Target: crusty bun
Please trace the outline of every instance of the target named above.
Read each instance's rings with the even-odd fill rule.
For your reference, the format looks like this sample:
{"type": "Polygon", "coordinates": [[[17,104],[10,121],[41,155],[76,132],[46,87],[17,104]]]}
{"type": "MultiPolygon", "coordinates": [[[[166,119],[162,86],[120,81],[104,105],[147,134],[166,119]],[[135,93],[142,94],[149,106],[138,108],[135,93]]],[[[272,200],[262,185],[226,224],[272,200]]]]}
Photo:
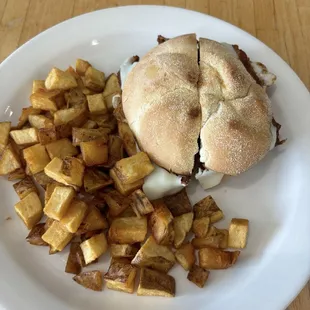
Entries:
{"type": "Polygon", "coordinates": [[[235,175],[245,171],[264,157],[270,148],[272,140],[271,126],[272,116],[270,101],[264,89],[258,85],[242,64],[240,60],[223,45],[214,41],[200,38],[200,76],[198,85],[200,102],[202,110],[202,127],[200,135],[201,146],[200,153],[201,160],[207,168],[224,174],[235,175]]]}
{"type": "Polygon", "coordinates": [[[164,168],[177,174],[186,175],[191,175],[194,164],[194,157],[198,150],[198,138],[201,126],[201,110],[199,102],[197,85],[199,76],[197,43],[195,34],[188,34],[170,40],[157,46],[147,53],[129,74],[124,85],[123,94],[123,109],[128,122],[135,135],[140,148],[148,153],[152,161],[164,168]]]}

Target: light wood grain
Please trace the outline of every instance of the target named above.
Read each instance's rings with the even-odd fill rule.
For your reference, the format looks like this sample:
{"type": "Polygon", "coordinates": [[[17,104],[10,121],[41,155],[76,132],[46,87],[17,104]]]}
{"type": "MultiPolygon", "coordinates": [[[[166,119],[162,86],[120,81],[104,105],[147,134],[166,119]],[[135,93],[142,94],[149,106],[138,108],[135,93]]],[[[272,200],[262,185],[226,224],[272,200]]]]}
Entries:
{"type": "MultiPolygon", "coordinates": [[[[264,42],[288,62],[310,90],[310,0],[0,0],[0,62],[4,59],[19,46],[44,30],[62,21],[74,16],[100,9],[109,7],[134,4],[153,4],[177,6],[209,14],[227,21],[247,31],[264,42]]],[[[309,283],[290,306],[288,310],[310,310],[310,283],[309,283]]]]}

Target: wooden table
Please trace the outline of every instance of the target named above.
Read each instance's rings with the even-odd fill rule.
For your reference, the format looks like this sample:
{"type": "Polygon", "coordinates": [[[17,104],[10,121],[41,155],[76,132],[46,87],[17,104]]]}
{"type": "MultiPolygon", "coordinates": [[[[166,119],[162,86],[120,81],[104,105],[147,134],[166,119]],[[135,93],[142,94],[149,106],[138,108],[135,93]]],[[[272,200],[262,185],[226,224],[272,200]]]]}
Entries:
{"type": "MultiPolygon", "coordinates": [[[[68,18],[99,9],[116,6],[135,4],[156,4],[182,7],[206,13],[220,18],[236,25],[262,40],[280,55],[297,73],[306,86],[310,89],[310,0],[153,0],[37,0],[0,0],[0,16],[1,20],[0,29],[0,62],[18,47],[42,31],[68,18]]],[[[310,310],[310,283],[309,283],[290,306],[288,310],[310,310]]]]}

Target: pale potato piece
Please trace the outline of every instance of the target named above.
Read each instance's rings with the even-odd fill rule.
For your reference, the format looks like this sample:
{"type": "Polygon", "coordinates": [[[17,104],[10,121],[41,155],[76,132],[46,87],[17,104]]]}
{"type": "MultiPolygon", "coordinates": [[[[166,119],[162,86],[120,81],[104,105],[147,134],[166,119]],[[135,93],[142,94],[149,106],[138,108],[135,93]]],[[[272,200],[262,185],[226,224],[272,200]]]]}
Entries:
{"type": "Polygon", "coordinates": [[[61,159],[66,159],[64,158],[69,157],[74,156],[78,154],[78,152],[77,148],[73,146],[70,140],[66,138],[65,138],[50,143],[45,145],[47,151],[50,158],[52,159],[55,157],[57,157],[61,159]]]}
{"type": "Polygon", "coordinates": [[[33,192],[37,192],[37,189],[34,183],[30,177],[28,176],[13,185],[14,189],[19,197],[21,199],[25,198],[29,193],[33,192]]]}
{"type": "Polygon", "coordinates": [[[13,172],[22,167],[21,162],[18,156],[14,150],[11,144],[10,144],[6,146],[1,156],[0,161],[0,175],[6,175],[13,172]]]}
{"type": "Polygon", "coordinates": [[[52,120],[43,115],[29,115],[28,119],[31,126],[37,129],[46,128],[52,128],[54,125],[52,120]]]}
{"type": "Polygon", "coordinates": [[[61,70],[55,67],[50,71],[45,81],[45,85],[46,89],[51,90],[65,90],[79,86],[78,85],[76,79],[69,73],[61,70]]]}
{"type": "Polygon", "coordinates": [[[108,160],[108,148],[106,139],[101,139],[85,142],[81,142],[80,145],[81,151],[83,158],[84,163],[85,161],[86,166],[93,166],[103,164],[107,162],[108,160]]]}
{"type": "Polygon", "coordinates": [[[175,255],[176,259],[181,266],[186,270],[190,270],[195,262],[196,259],[195,254],[195,249],[191,243],[187,243],[182,245],[181,246],[175,253],[175,255]]]}
{"type": "Polygon", "coordinates": [[[153,212],[154,211],[154,207],[153,206],[147,197],[142,190],[138,189],[132,193],[130,197],[131,201],[131,205],[133,210],[137,216],[137,217],[141,218],[140,217],[148,214],[153,212]]]}
{"type": "Polygon", "coordinates": [[[71,187],[60,186],[56,186],[50,198],[44,208],[44,213],[49,217],[56,220],[61,220],[66,213],[75,195],[75,190],[71,187]]]}
{"type": "Polygon", "coordinates": [[[193,212],[189,212],[189,213],[184,214],[174,218],[173,221],[173,226],[175,235],[174,238],[174,244],[175,248],[179,248],[181,246],[190,230],[191,230],[193,222],[193,212]]]}
{"type": "Polygon", "coordinates": [[[107,131],[103,128],[98,128],[92,129],[82,128],[78,128],[74,127],[73,129],[72,127],[72,137],[73,145],[75,146],[79,146],[81,142],[94,141],[92,140],[100,139],[104,139],[108,144],[108,140],[107,131]]]}
{"type": "Polygon", "coordinates": [[[124,147],[126,151],[129,156],[133,156],[133,155],[137,154],[137,147],[135,139],[133,134],[128,124],[128,123],[118,121],[118,130],[120,137],[122,140],[124,144],[124,147]]]}
{"type": "Polygon", "coordinates": [[[46,175],[44,171],[38,173],[34,175],[33,176],[35,181],[41,186],[42,186],[43,189],[46,189],[47,185],[52,182],[53,182],[53,179],[52,179],[46,175]]]}
{"type": "Polygon", "coordinates": [[[199,257],[199,266],[206,269],[226,269],[230,267],[235,264],[237,260],[240,253],[240,251],[228,252],[230,251],[222,251],[224,250],[214,248],[206,247],[207,248],[203,248],[198,251],[199,257]]]}
{"type": "Polygon", "coordinates": [[[10,133],[10,135],[14,141],[17,145],[29,145],[39,143],[39,140],[37,130],[36,128],[29,128],[25,129],[17,130],[12,130],[10,133]]]}
{"type": "Polygon", "coordinates": [[[50,182],[52,183],[47,184],[44,198],[44,205],[46,205],[52,194],[55,188],[55,187],[60,186],[62,186],[62,184],[55,181],[50,182]]]}
{"type": "Polygon", "coordinates": [[[104,99],[101,92],[100,94],[88,95],[87,97],[88,107],[91,114],[98,114],[100,115],[109,113],[104,99]]]}
{"type": "Polygon", "coordinates": [[[42,240],[42,236],[45,232],[45,224],[43,223],[38,223],[33,227],[26,238],[26,240],[29,244],[39,246],[47,246],[48,244],[42,240]]]}
{"type": "Polygon", "coordinates": [[[34,80],[32,84],[32,94],[37,92],[40,89],[45,89],[45,80],[34,80]]]}
{"type": "Polygon", "coordinates": [[[114,73],[112,73],[107,79],[105,85],[104,92],[103,90],[103,95],[104,97],[108,95],[116,93],[121,92],[121,88],[117,75],[114,73]]]}
{"type": "Polygon", "coordinates": [[[96,270],[95,271],[91,271],[83,272],[73,277],[73,280],[84,287],[88,289],[90,289],[94,291],[102,291],[103,287],[103,283],[102,274],[100,271],[96,270]]]}
{"type": "Polygon", "coordinates": [[[248,232],[249,220],[246,219],[234,218],[231,221],[229,228],[228,241],[228,247],[233,248],[241,248],[241,249],[246,247],[247,241],[248,232]]]}
{"type": "Polygon", "coordinates": [[[187,279],[192,282],[196,285],[201,288],[203,288],[205,284],[208,279],[210,272],[196,265],[194,265],[188,274],[187,279]]]}
{"type": "Polygon", "coordinates": [[[125,258],[129,258],[133,259],[136,254],[137,254],[138,250],[139,250],[137,246],[128,244],[111,244],[110,247],[110,254],[112,258],[119,258],[123,257],[125,258]]]}
{"type": "Polygon", "coordinates": [[[80,244],[84,257],[86,265],[87,264],[91,263],[93,261],[98,258],[105,253],[108,249],[108,245],[105,234],[101,232],[101,234],[96,235],[85,241],[80,244]]]}
{"type": "Polygon", "coordinates": [[[23,150],[23,156],[27,164],[27,166],[31,174],[35,174],[40,172],[43,171],[46,166],[50,161],[50,159],[46,151],[46,150],[45,146],[38,144],[37,144],[23,150]]]}
{"type": "Polygon", "coordinates": [[[9,137],[11,126],[11,122],[0,122],[0,154],[2,154],[2,153],[7,145],[8,145],[9,137]]]}
{"type": "MultiPolygon", "coordinates": [[[[43,89],[39,89],[37,92],[33,93],[30,97],[31,104],[34,109],[37,109],[54,112],[58,110],[58,108],[63,106],[65,102],[63,93],[61,90],[57,90],[49,91],[43,89]]],[[[38,113],[33,113],[36,114],[40,114],[38,113]]],[[[28,121],[28,117],[29,113],[27,116],[28,121]]],[[[30,111],[28,112],[32,112],[34,111],[30,111]]]]}
{"type": "Polygon", "coordinates": [[[88,68],[91,67],[91,64],[87,61],[81,59],[77,59],[76,62],[76,71],[80,76],[84,76],[88,68]]]}
{"type": "Polygon", "coordinates": [[[54,122],[55,126],[58,126],[67,124],[73,127],[79,127],[83,125],[87,120],[87,111],[84,106],[77,106],[71,108],[59,110],[54,113],[54,122]]]}
{"type": "Polygon", "coordinates": [[[90,66],[89,66],[85,73],[85,78],[84,83],[86,87],[93,91],[98,92],[102,92],[104,88],[105,84],[105,77],[104,73],[90,66]]]}
{"type": "Polygon", "coordinates": [[[39,197],[37,193],[33,191],[34,192],[31,192],[14,206],[15,210],[18,215],[23,221],[28,229],[31,229],[40,221],[43,214],[43,210],[41,202],[39,197]]]}
{"type": "Polygon", "coordinates": [[[16,127],[18,128],[16,129],[21,129],[28,121],[29,114],[30,115],[37,115],[41,113],[41,109],[30,106],[30,107],[23,108],[22,111],[21,116],[20,114],[19,120],[16,127]]]}

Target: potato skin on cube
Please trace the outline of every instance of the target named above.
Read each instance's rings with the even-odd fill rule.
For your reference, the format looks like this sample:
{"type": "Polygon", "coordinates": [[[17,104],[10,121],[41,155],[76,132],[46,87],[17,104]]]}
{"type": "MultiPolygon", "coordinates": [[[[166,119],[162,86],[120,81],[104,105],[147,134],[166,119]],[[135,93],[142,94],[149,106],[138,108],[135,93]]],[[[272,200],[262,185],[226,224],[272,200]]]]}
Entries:
{"type": "Polygon", "coordinates": [[[192,212],[192,207],[187,194],[186,189],[182,189],[181,191],[175,194],[164,197],[163,198],[164,201],[166,205],[174,217],[176,217],[186,213],[192,212]]]}
{"type": "Polygon", "coordinates": [[[52,159],[55,157],[57,157],[61,159],[66,159],[64,158],[74,156],[78,154],[78,150],[74,147],[69,139],[65,138],[46,144],[45,146],[50,158],[52,159]]]}
{"type": "Polygon", "coordinates": [[[65,269],[65,273],[78,274],[82,271],[82,266],[78,258],[78,252],[81,251],[80,244],[79,242],[72,242],[70,246],[70,250],[67,261],[65,269]]]}
{"type": "Polygon", "coordinates": [[[48,246],[48,245],[44,240],[43,242],[42,236],[45,232],[45,223],[38,223],[33,227],[26,238],[26,240],[29,244],[39,246],[48,246]]]}
{"type": "Polygon", "coordinates": [[[201,288],[203,288],[205,284],[208,279],[210,272],[196,265],[193,265],[193,266],[189,272],[187,278],[188,280],[192,282],[196,285],[201,288]]]}
{"type": "Polygon", "coordinates": [[[131,205],[137,217],[140,217],[148,214],[153,212],[154,211],[154,207],[153,206],[147,197],[142,190],[138,189],[132,193],[130,197],[131,201],[131,205]]]}
{"type": "Polygon", "coordinates": [[[34,183],[30,177],[28,176],[13,185],[14,189],[19,197],[21,199],[25,198],[30,192],[37,192],[37,189],[34,183]]]}
{"type": "Polygon", "coordinates": [[[100,271],[96,270],[95,271],[91,271],[83,272],[73,277],[73,280],[84,287],[88,289],[90,289],[94,291],[102,291],[103,287],[103,283],[102,274],[100,271]]]}
{"type": "Polygon", "coordinates": [[[233,218],[231,221],[229,228],[228,241],[228,247],[233,248],[237,248],[235,249],[241,248],[241,249],[246,247],[247,242],[248,230],[249,222],[247,219],[233,218]]]}

